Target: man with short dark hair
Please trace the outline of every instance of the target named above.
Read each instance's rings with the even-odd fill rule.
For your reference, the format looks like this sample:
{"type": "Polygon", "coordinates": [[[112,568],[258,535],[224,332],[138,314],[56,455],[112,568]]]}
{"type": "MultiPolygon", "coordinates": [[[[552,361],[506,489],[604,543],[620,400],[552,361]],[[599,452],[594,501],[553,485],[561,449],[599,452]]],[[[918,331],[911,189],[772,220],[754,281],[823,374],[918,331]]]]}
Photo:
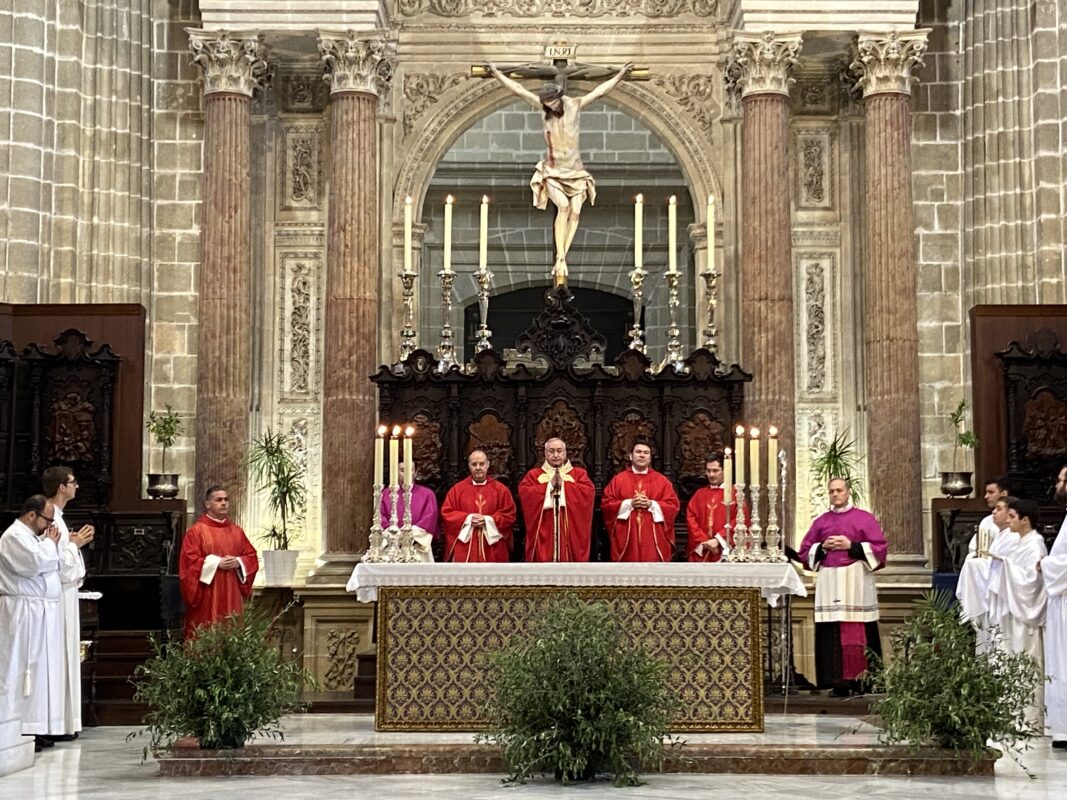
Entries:
{"type": "Polygon", "coordinates": [[[961,617],[975,627],[976,653],[986,653],[991,646],[991,624],[989,618],[989,592],[990,578],[995,572],[993,555],[1005,555],[1018,544],[1018,537],[1013,535],[1008,525],[1008,505],[1017,498],[1007,496],[997,499],[991,515],[995,527],[1002,532],[987,545],[985,550],[969,554],[962,565],[957,583],[956,596],[959,601],[961,617]]]}
{"type": "Polygon", "coordinates": [[[64,663],[61,598],[60,561],[58,550],[59,532],[55,526],[53,504],[42,495],[33,495],[24,502],[19,516],[0,537],[0,720],[19,719],[22,735],[34,735],[36,748],[51,747],[53,742],[45,737],[63,734],[64,663]]]}
{"type": "Polygon", "coordinates": [[[484,450],[474,449],[468,457],[469,477],[451,486],[442,506],[441,517],[445,540],[445,560],[463,563],[508,562],[512,546],[516,509],[510,491],[489,474],[489,459],[484,450]]]}
{"type": "MultiPolygon", "coordinates": [[[[705,471],[708,484],[695,492],[688,503],[686,517],[688,538],[687,547],[687,560],[691,562],[717,562],[730,552],[733,542],[726,529],[727,521],[727,509],[724,492],[732,492],[732,487],[724,486],[723,456],[715,454],[706,458],[705,471]]],[[[737,517],[737,501],[729,505],[731,526],[735,526],[737,517]]],[[[743,518],[747,520],[747,513],[743,518]]]]}
{"type": "Polygon", "coordinates": [[[999,500],[1010,495],[1011,491],[1010,478],[1005,475],[998,475],[986,481],[984,492],[984,499],[991,513],[980,521],[976,535],[971,538],[968,547],[968,559],[979,553],[988,553],[989,549],[993,543],[1007,528],[998,528],[992,512],[999,500]]]}
{"type": "Polygon", "coordinates": [[[81,711],[81,657],[80,648],[81,632],[78,593],[86,573],[81,549],[94,539],[94,526],[86,525],[71,533],[64,518],[65,507],[77,495],[78,483],[70,467],[58,465],[47,468],[42,475],[42,489],[54,508],[54,523],[60,534],[58,545],[62,590],[61,603],[65,652],[64,667],[65,693],[64,725],[57,738],[61,740],[73,740],[82,728],[81,711]]]}
{"type": "MultiPolygon", "coordinates": [[[[1038,562],[1037,569],[1042,573],[1047,597],[1046,623],[1044,645],[1045,660],[1044,665],[1045,672],[1050,675],[1045,698],[1048,726],[1054,748],[1067,750],[1067,517],[1065,517],[1049,555],[1038,562]]],[[[1054,500],[1061,509],[1067,506],[1067,463],[1058,472],[1054,493],[1054,500]]]]}
{"type": "Polygon", "coordinates": [[[612,562],[668,562],[672,560],[674,549],[674,524],[680,505],[677,495],[670,481],[662,474],[651,467],[652,450],[649,443],[639,440],[631,446],[630,465],[615,475],[604,489],[601,502],[601,509],[610,540],[612,562]]]}
{"type": "Polygon", "coordinates": [[[868,669],[867,650],[880,655],[879,609],[873,572],[885,566],[887,543],[879,523],[873,515],[853,506],[848,481],[834,477],[828,484],[830,510],[816,518],[802,542],[798,555],[809,569],[818,571],[815,596],[816,656],[817,681],[820,687],[830,687],[832,696],[844,696],[860,691],[858,680],[868,669]]]}
{"type": "Polygon", "coordinates": [[[199,627],[216,623],[231,614],[242,610],[245,599],[251,598],[253,580],[258,568],[258,558],[255,550],[241,529],[229,519],[229,499],[226,488],[214,484],[205,491],[205,512],[186,532],[182,542],[179,569],[181,589],[186,606],[184,638],[191,639],[199,627]]]}

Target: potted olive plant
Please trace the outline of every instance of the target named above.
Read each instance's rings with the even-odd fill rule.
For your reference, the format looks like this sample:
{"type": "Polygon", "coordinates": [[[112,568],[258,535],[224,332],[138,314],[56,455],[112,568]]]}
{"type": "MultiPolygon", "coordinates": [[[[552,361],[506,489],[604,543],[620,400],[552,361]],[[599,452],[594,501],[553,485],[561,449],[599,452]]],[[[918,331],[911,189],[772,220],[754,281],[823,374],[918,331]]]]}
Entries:
{"type": "Polygon", "coordinates": [[[947,417],[954,429],[952,471],[941,472],[941,491],[947,497],[968,497],[973,491],[971,471],[959,471],[958,455],[960,448],[973,450],[978,446],[978,440],[974,432],[966,429],[964,416],[968,406],[965,400],[961,399],[954,409],[947,417]]]}
{"type": "Polygon", "coordinates": [[[847,427],[817,451],[810,463],[811,475],[819,490],[820,496],[824,498],[824,490],[831,479],[838,478],[844,479],[848,483],[853,500],[859,500],[861,496],[861,488],[858,481],[859,468],[855,442],[849,435],[847,427]]]}
{"type": "Polygon", "coordinates": [[[177,438],[183,431],[183,425],[177,413],[167,404],[163,412],[151,411],[146,422],[146,428],[153,437],[156,443],[162,447],[161,473],[148,473],[147,492],[152,499],[175,498],[179,490],[177,473],[166,473],[166,454],[169,447],[173,446],[177,438]]]}
{"type": "Polygon", "coordinates": [[[276,517],[264,536],[273,548],[263,552],[264,576],[266,585],[289,585],[294,577],[299,551],[290,549],[292,527],[304,516],[306,504],[305,468],[298,456],[289,436],[283,433],[275,433],[268,429],[263,435],[252,440],[245,457],[245,463],[256,489],[266,493],[268,510],[276,517]]]}

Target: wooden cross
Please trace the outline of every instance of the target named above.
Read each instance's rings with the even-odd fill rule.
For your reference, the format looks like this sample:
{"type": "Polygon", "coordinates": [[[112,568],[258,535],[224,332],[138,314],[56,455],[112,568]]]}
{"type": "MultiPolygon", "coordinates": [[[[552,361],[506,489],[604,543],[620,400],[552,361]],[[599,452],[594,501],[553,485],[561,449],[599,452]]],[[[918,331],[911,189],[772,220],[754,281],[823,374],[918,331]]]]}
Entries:
{"type": "MultiPolygon", "coordinates": [[[[565,94],[570,79],[598,81],[609,78],[617,73],[620,67],[600,66],[580,63],[575,60],[577,45],[559,41],[546,44],[544,50],[544,58],[552,63],[534,63],[498,66],[501,72],[512,79],[535,78],[555,83],[565,94]]],[[[650,71],[648,67],[634,67],[624,79],[630,81],[646,81],[650,79],[650,71]]],[[[493,77],[485,65],[471,65],[470,72],[471,77],[482,78],[493,77]]]]}

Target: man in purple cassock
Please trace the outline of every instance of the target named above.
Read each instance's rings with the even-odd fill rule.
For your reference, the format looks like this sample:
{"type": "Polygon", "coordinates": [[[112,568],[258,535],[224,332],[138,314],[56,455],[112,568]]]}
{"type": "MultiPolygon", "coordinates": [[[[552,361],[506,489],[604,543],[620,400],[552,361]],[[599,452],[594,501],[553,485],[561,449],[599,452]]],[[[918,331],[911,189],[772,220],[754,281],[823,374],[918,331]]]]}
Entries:
{"type": "MultiPolygon", "coordinates": [[[[433,562],[432,541],[440,535],[438,505],[436,497],[432,490],[416,483],[411,488],[411,520],[414,543],[424,562],[433,562]]],[[[384,529],[392,523],[392,492],[388,486],[383,489],[380,505],[381,523],[384,529]]],[[[404,526],[405,492],[401,484],[398,501],[397,526],[404,526]]]]}
{"type": "Polygon", "coordinates": [[[814,520],[797,553],[808,568],[819,572],[815,591],[816,655],[817,684],[823,688],[830,687],[832,696],[842,697],[861,692],[858,679],[868,668],[867,651],[882,655],[878,627],[879,612],[873,572],[884,566],[887,548],[884,534],[876,518],[852,504],[848,483],[839,477],[830,481],[828,487],[831,509],[814,520]]]}

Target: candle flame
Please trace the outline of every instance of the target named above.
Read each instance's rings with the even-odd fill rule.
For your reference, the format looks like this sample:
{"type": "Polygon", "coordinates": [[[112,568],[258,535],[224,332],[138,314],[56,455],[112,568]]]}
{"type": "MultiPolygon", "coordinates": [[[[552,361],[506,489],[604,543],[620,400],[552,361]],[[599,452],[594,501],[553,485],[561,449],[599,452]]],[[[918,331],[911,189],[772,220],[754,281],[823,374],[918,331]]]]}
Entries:
{"type": "Polygon", "coordinates": [[[450,194],[448,195],[447,195],[445,200],[446,204],[453,204],[454,200],[453,196],[450,194]]]}
{"type": "Polygon", "coordinates": [[[779,432],[776,426],[771,425],[768,430],[768,435],[773,438],[777,436],[779,432]]]}
{"type": "Polygon", "coordinates": [[[735,428],[735,436],[743,436],[745,432],[744,426],[739,424],[735,428]]]}
{"type": "Polygon", "coordinates": [[[414,437],[415,429],[413,426],[407,426],[403,434],[408,438],[414,437]]]}
{"type": "Polygon", "coordinates": [[[484,204],[488,204],[489,202],[489,198],[487,195],[483,195],[482,199],[482,203],[484,204]]]}
{"type": "Polygon", "coordinates": [[[377,432],[378,437],[383,437],[387,434],[388,430],[388,426],[383,424],[378,427],[377,432]]]}
{"type": "Polygon", "coordinates": [[[400,425],[395,425],[392,430],[392,437],[397,438],[400,436],[402,429],[400,425]]]}
{"type": "Polygon", "coordinates": [[[730,447],[726,447],[725,449],[724,447],[724,458],[728,458],[727,459],[732,457],[732,450],[730,447]]]}
{"type": "Polygon", "coordinates": [[[411,205],[413,201],[412,197],[409,195],[405,197],[405,204],[410,205],[411,205]]]}
{"type": "Polygon", "coordinates": [[[760,430],[756,427],[752,427],[750,430],[750,437],[754,439],[758,438],[760,434],[760,430]]]}
{"type": "Polygon", "coordinates": [[[639,203],[643,203],[644,199],[643,194],[638,193],[635,198],[635,202],[639,203]]]}
{"type": "Polygon", "coordinates": [[[715,201],[715,198],[713,194],[709,194],[708,197],[707,203],[710,207],[710,205],[714,205],[715,201]]]}
{"type": "Polygon", "coordinates": [[[677,199],[675,195],[671,195],[668,201],[670,205],[674,205],[677,203],[677,199]]]}

